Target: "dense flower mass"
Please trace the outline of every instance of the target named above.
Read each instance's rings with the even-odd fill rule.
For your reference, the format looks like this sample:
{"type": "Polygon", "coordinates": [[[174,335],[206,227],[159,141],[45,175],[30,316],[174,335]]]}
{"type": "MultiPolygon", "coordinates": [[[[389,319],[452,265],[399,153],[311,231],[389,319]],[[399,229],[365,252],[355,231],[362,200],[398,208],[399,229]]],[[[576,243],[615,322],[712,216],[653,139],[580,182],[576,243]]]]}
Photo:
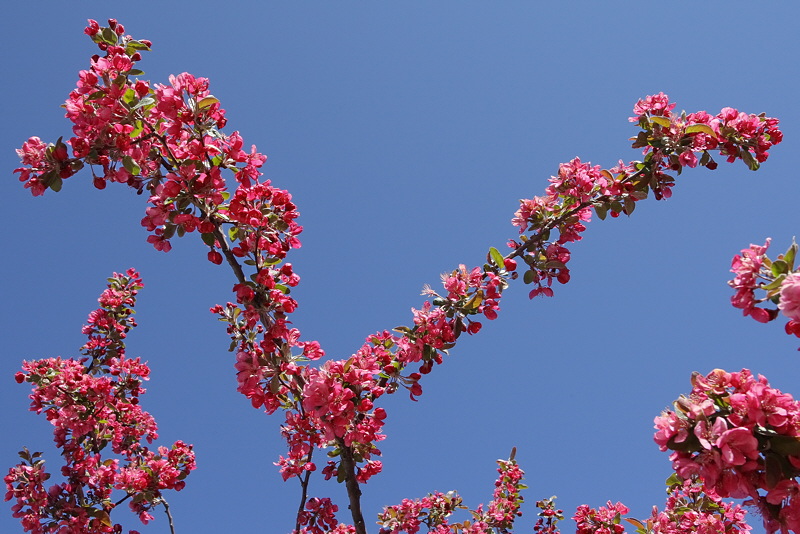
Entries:
{"type": "Polygon", "coordinates": [[[16,374],[17,383],[28,382],[34,386],[31,395],[31,410],[45,415],[53,426],[55,442],[66,462],[61,471],[64,480],[46,488],[44,484],[49,477],[40,453],[20,452],[23,462],[11,469],[6,477],[6,500],[15,499],[14,516],[20,518],[25,531],[40,534],[56,532],[94,533],[121,532],[121,525],[111,523],[110,514],[116,506],[111,496],[120,491],[125,495],[117,504],[130,498],[130,507],[145,524],[152,518],[151,509],[162,503],[164,490],[181,490],[185,485],[184,480],[195,467],[195,458],[191,446],[179,441],[170,448],[159,447],[156,453],[141,443],[150,443],[158,437],[155,419],[140,406],[139,397],[146,391],[141,386],[151,371],[139,358],[126,357],[124,340],[129,330],[136,325],[132,317],[136,294],[143,285],[138,273],[131,269],[124,274],[115,273],[99,300],[101,306],[89,315],[88,324],[82,329],[89,339],[82,349],[85,357],[79,360],[55,358],[24,362],[22,372],[16,374]]]}
{"type": "Polygon", "coordinates": [[[724,501],[713,493],[705,493],[702,484],[695,480],[690,479],[681,483],[676,480],[670,489],[665,507],[660,511],[654,507],[651,517],[646,522],[646,532],[654,534],[687,534],[691,533],[708,534],[745,534],[752,529],[745,521],[746,511],[738,505],[724,501]]]}
{"type": "Polygon", "coordinates": [[[629,509],[621,503],[612,504],[609,500],[606,505],[595,509],[585,505],[579,506],[573,519],[577,522],[577,534],[620,534],[625,532],[625,528],[620,521],[621,516],[627,514],[629,509]]]}
{"type": "MultiPolygon", "coordinates": [[[[497,319],[503,290],[518,277],[532,286],[528,296],[553,296],[553,284],[570,282],[571,243],[581,240],[594,211],[600,219],[632,214],[638,202],[652,194],[657,199],[670,198],[676,177],[687,167],[717,168],[712,152],[731,162],[740,159],[755,171],[782,137],[777,120],[724,107],[716,116],[705,112],[674,114],[675,105],[662,93],[637,101],[631,121],[641,128],[632,146],[642,150],[642,161],[622,162],[608,169],[576,159],[561,164],[542,195],[523,200],[511,223],[520,231],[506,255],[491,246],[483,266],[459,266],[442,277],[443,290],[423,289],[426,300],[412,311],[411,324],[371,335],[350,358],[310,364],[326,355],[318,342],[305,340],[289,318],[299,305],[291,293],[301,280],[287,256],[300,245],[299,213],[290,193],[261,178],[266,157],[253,146],[247,151],[239,132],[222,133],[227,121],[219,100],[211,94],[208,80],[186,73],[170,76],[167,84],[149,84],[136,66],[152,43],[127,36],[122,25],[112,19],[105,28],[91,19],[85,32],[103,53],[92,58],[64,105],[74,135],[49,144],[33,136],[17,151],[22,163],[15,171],[34,196],[61,189],[63,181],[88,166],[98,189],[120,182],[149,197],[141,223],[153,248],[168,253],[175,237],[197,233],[207,249],[206,258],[215,265],[228,265],[234,273],[231,302],[211,308],[227,324],[239,392],[255,407],[269,413],[284,410],[283,434],[289,451],[276,462],[284,479],[298,478],[304,493],[295,529],[298,533],[367,532],[359,507],[360,486],[382,470],[379,444],[387,414],[378,404],[382,396],[404,389],[414,401],[422,392],[421,379],[443,361],[463,333],[478,334],[485,320],[497,319]],[[337,523],[335,505],[325,498],[306,498],[310,477],[316,471],[346,484],[354,525],[337,523]],[[326,465],[319,470],[312,458],[316,449],[327,449],[326,465]]],[[[140,443],[156,438],[155,422],[137,403],[150,370],[142,362],[125,357],[124,338],[135,324],[130,309],[141,282],[133,271],[115,276],[84,331],[89,337],[82,361],[53,359],[27,363],[17,379],[35,384],[33,409],[44,412],[56,428],[57,443],[68,451],[67,483],[45,492],[46,475],[38,455],[29,453],[5,480],[26,530],[48,533],[68,520],[99,532],[111,532],[109,491],[124,491],[143,522],[150,520],[149,509],[163,501],[162,489],[180,489],[195,460],[190,447],[180,442],[155,454],[140,443]],[[91,484],[91,504],[75,501],[79,484],[91,484]],[[100,461],[98,443],[109,444],[120,459],[100,461]]],[[[780,479],[759,502],[770,510],[783,501],[789,504],[768,516],[784,525],[794,521],[794,453],[763,453],[762,443],[786,447],[776,436],[793,437],[772,410],[750,428],[739,412],[701,402],[695,411],[664,418],[663,447],[672,448],[681,477],[701,476],[713,493],[746,494],[765,485],[749,476],[776,454],[784,454],[780,479]]],[[[508,532],[519,511],[522,472],[512,459],[502,462],[491,505],[471,511],[474,520],[450,524],[447,518],[462,504],[458,496],[437,494],[386,509],[381,516],[382,532],[417,532],[424,524],[432,532],[508,532]]],[[[786,331],[800,335],[800,279],[793,272],[794,253],[772,263],[765,255],[766,246],[750,248],[734,261],[734,304],[759,321],[772,319],[778,312],[757,306],[767,300],[780,301],[777,308],[790,318],[786,331]],[[754,298],[757,288],[769,292],[764,300],[754,298]]],[[[578,532],[618,532],[623,504],[577,511],[578,532]]],[[[542,501],[538,532],[555,532],[560,515],[551,501],[542,501]]],[[[652,528],[667,533],[677,518],[654,516],[652,528]]]]}
{"type": "Polygon", "coordinates": [[[740,254],[733,258],[731,270],[737,276],[728,284],[736,290],[736,294],[730,299],[733,306],[742,309],[745,316],[750,316],[760,322],[768,322],[771,314],[765,309],[756,306],[755,290],[761,286],[761,281],[767,273],[764,261],[766,251],[771,243],[768,238],[763,246],[752,245],[747,249],[743,249],[740,254]]]}
{"type": "Polygon", "coordinates": [[[482,504],[470,512],[474,519],[461,522],[451,523],[449,519],[457,509],[467,509],[462,504],[462,499],[455,492],[430,494],[424,498],[415,500],[405,499],[398,505],[386,507],[379,516],[380,534],[415,534],[425,527],[429,533],[444,534],[458,533],[479,534],[488,534],[492,532],[510,532],[513,527],[514,520],[521,515],[519,508],[523,501],[520,491],[526,487],[521,483],[524,473],[514,461],[513,456],[508,460],[498,460],[499,467],[493,499],[485,511],[482,504]]]}
{"type": "MultiPolygon", "coordinates": [[[[577,534],[620,534],[626,532],[624,521],[636,527],[637,534],[745,534],[752,529],[744,520],[746,513],[739,505],[725,502],[716,494],[705,492],[702,483],[696,478],[681,481],[680,477],[674,476],[669,479],[668,498],[663,509],[653,508],[651,516],[644,521],[625,517],[629,510],[626,506],[620,503],[613,504],[609,501],[606,505],[596,509],[583,505],[579,507],[573,519],[577,522],[577,534]]],[[[548,531],[540,527],[537,531],[545,534],[554,534],[559,531],[552,525],[548,531]]],[[[542,507],[546,513],[553,508],[552,499],[542,507]]]]}
{"type": "Polygon", "coordinates": [[[800,472],[800,404],[791,396],[771,387],[763,376],[754,377],[748,370],[730,373],[717,369],[705,376],[693,375],[691,393],[675,401],[675,410],[666,411],[655,419],[656,434],[654,439],[661,449],[673,451],[670,457],[676,474],[683,479],[700,478],[705,494],[722,497],[747,498],[762,512],[768,532],[774,532],[780,527],[800,532],[800,500],[796,497],[800,488],[796,479],[800,472]]]}
{"type": "Polygon", "coordinates": [[[731,271],[737,275],[728,283],[736,292],[731,299],[732,305],[743,310],[743,314],[763,323],[776,319],[780,312],[789,319],[785,327],[786,334],[800,336],[800,272],[795,272],[795,263],[798,247],[794,241],[785,254],[779,254],[774,261],[765,254],[772,240],[768,238],[763,246],[751,245],[733,258],[731,271]],[[770,303],[778,304],[775,308],[767,308],[759,305],[770,303]],[[763,291],[763,297],[756,297],[756,291],[763,291]]]}

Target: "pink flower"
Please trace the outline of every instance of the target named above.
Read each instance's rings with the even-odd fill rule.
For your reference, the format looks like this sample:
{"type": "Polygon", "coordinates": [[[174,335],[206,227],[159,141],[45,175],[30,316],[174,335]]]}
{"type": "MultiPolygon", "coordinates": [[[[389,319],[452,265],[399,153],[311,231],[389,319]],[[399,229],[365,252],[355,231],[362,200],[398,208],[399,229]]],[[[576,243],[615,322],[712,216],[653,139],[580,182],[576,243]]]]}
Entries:
{"type": "Polygon", "coordinates": [[[725,431],[717,440],[716,445],[720,448],[723,461],[733,466],[743,465],[749,459],[755,459],[759,457],[758,448],[758,441],[752,434],[750,430],[740,427],[725,431]]]}
{"type": "Polygon", "coordinates": [[[786,277],[781,286],[780,293],[780,300],[778,307],[785,316],[795,321],[800,321],[800,273],[789,273],[786,277]]]}
{"type": "Polygon", "coordinates": [[[691,150],[687,150],[680,154],[679,159],[680,164],[687,167],[694,168],[697,166],[698,160],[695,153],[691,150]]]}
{"type": "Polygon", "coordinates": [[[731,298],[731,302],[734,307],[742,309],[745,316],[749,315],[759,322],[768,322],[770,318],[768,311],[762,308],[757,308],[754,292],[760,285],[759,278],[763,263],[765,253],[771,241],[768,237],[764,245],[760,246],[751,244],[749,248],[741,250],[741,255],[737,255],[733,258],[731,271],[736,274],[735,278],[727,283],[736,290],[736,294],[731,298]]]}
{"type": "Polygon", "coordinates": [[[639,117],[647,113],[654,116],[658,116],[671,117],[671,110],[675,107],[676,103],[670,103],[668,96],[662,92],[657,95],[649,95],[643,100],[639,100],[635,106],[633,111],[638,116],[629,118],[629,122],[638,122],[639,117]]]}

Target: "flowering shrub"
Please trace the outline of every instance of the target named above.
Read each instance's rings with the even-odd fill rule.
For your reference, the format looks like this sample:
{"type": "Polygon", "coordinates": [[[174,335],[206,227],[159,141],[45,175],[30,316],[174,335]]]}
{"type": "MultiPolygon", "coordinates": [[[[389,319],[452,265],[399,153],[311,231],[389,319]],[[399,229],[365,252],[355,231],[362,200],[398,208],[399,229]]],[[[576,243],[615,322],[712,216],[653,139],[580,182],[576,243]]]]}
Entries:
{"type": "MultiPolygon", "coordinates": [[[[225,113],[206,80],[184,73],[170,77],[168,86],[142,81],[136,65],[152,43],[133,39],[117,21],[110,19],[106,28],[91,20],[85,31],[101,51],[82,72],[65,105],[74,136],[48,144],[33,136],[18,151],[23,165],[14,171],[34,196],[61,189],[63,181],[88,166],[98,189],[120,182],[149,197],[142,224],[154,249],[168,253],[175,238],[196,232],[208,249],[207,260],[233,269],[233,301],[210,309],[227,325],[239,390],[257,410],[285,413],[281,432],[289,447],[276,463],[284,480],[299,478],[302,494],[294,532],[367,532],[360,504],[361,486],[382,470],[379,447],[387,412],[379,405],[383,396],[405,389],[412,400],[422,394],[421,378],[443,362],[462,334],[479,334],[483,321],[497,319],[503,292],[517,278],[530,285],[529,296],[554,296],[553,282],[569,283],[570,243],[579,241],[594,213],[601,219],[629,215],[651,192],[656,199],[670,198],[676,177],[687,167],[718,168],[714,155],[756,170],[782,138],[776,119],[725,108],[714,116],[705,112],[675,114],[675,105],[662,93],[638,101],[630,120],[639,128],[632,147],[642,149],[643,158],[606,169],[577,159],[561,164],[542,196],[522,200],[511,222],[519,230],[504,253],[490,247],[483,266],[460,266],[442,276],[442,291],[424,287],[426,299],[412,314],[411,324],[372,334],[350,358],[311,364],[326,356],[318,342],[304,339],[288,319],[299,305],[290,292],[301,281],[286,257],[300,245],[299,214],[290,194],[260,177],[265,158],[254,146],[247,152],[239,132],[224,133],[225,113]],[[327,498],[307,497],[312,474],[316,472],[346,484],[352,526],[336,520],[337,506],[327,498]],[[326,451],[328,460],[320,469],[313,457],[318,448],[326,451]]],[[[144,363],[125,360],[121,340],[133,323],[126,310],[141,283],[133,271],[111,280],[120,304],[108,304],[91,316],[85,362],[27,364],[20,376],[49,391],[40,405],[57,427],[58,445],[70,452],[72,440],[109,440],[115,453],[124,455],[128,466],[100,463],[96,452],[75,459],[100,471],[88,497],[74,484],[61,487],[65,496],[45,505],[39,456],[30,455],[6,479],[26,531],[52,532],[79,516],[83,529],[122,529],[108,520],[110,489],[124,490],[143,521],[150,520],[149,509],[164,502],[161,489],[179,489],[195,462],[189,447],[181,443],[156,455],[137,445],[141,438],[154,439],[155,423],[138,408],[139,383],[148,375],[144,363]],[[86,410],[83,385],[114,392],[113,402],[104,396],[110,415],[98,420],[99,409],[86,410]],[[120,378],[91,381],[80,377],[100,373],[120,378]],[[131,409],[114,408],[129,395],[131,409]]],[[[761,444],[789,443],[791,423],[768,428],[757,413],[746,424],[743,414],[714,403],[726,392],[714,390],[711,404],[665,418],[656,440],[672,450],[679,476],[665,510],[637,527],[644,532],[742,530],[740,508],[720,502],[720,496],[748,496],[764,506],[758,488],[767,489],[768,523],[794,526],[790,479],[794,478],[792,452],[762,454],[761,444]],[[766,468],[776,454],[785,461],[778,471],[766,468]],[[704,463],[709,455],[720,460],[716,471],[704,463]],[[774,484],[756,478],[769,471],[774,484]]],[[[382,533],[417,532],[424,526],[431,532],[510,532],[519,513],[522,472],[512,457],[501,462],[492,502],[471,511],[472,519],[450,523],[450,515],[464,508],[458,495],[438,493],[385,508],[379,517],[382,533]]],[[[769,264],[762,248],[753,248],[734,263],[735,305],[760,321],[773,313],[759,308],[752,291],[765,288],[797,330],[799,290],[789,255],[769,264]],[[775,281],[758,286],[762,268],[771,269],[775,281]]],[[[578,532],[622,532],[623,504],[578,509],[578,532]]],[[[537,503],[542,511],[536,532],[555,532],[562,515],[551,499],[537,503]]],[[[727,399],[747,394],[730,390],[727,399]]]]}
{"type": "Polygon", "coordinates": [[[40,534],[51,532],[76,533],[122,532],[121,524],[112,524],[109,513],[126,500],[144,524],[153,518],[150,512],[155,505],[166,504],[162,493],[169,489],[181,490],[185,485],[184,480],[195,467],[195,457],[191,446],[179,441],[170,448],[161,447],[155,452],[142,444],[142,439],[149,443],[158,438],[156,424],[152,416],[140,407],[139,398],[146,390],[140,386],[148,378],[150,370],[139,358],[126,357],[124,339],[136,323],[132,315],[137,292],[144,286],[137,272],[130,270],[123,274],[114,274],[99,300],[101,307],[92,312],[83,331],[88,337],[80,360],[55,358],[24,362],[23,371],[16,374],[17,383],[28,382],[34,386],[31,395],[31,410],[45,415],[54,427],[55,444],[62,450],[65,465],[60,469],[64,482],[44,487],[51,474],[46,472],[41,453],[20,452],[23,462],[11,469],[5,480],[7,489],[6,500],[16,499],[13,515],[20,518],[25,531],[40,534]]]}

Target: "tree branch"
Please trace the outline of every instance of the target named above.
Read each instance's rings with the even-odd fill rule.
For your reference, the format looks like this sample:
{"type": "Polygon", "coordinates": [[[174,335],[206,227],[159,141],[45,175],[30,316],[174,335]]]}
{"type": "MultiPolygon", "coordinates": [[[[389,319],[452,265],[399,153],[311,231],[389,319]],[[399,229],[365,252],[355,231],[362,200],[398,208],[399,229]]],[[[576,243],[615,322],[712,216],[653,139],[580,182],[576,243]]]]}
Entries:
{"type": "Polygon", "coordinates": [[[341,451],[341,459],[340,469],[344,469],[346,486],[349,500],[349,507],[353,521],[357,534],[367,534],[366,528],[361,508],[360,498],[362,494],[357,479],[356,481],[355,464],[352,449],[346,446],[342,438],[337,438],[337,443],[341,451]]]}

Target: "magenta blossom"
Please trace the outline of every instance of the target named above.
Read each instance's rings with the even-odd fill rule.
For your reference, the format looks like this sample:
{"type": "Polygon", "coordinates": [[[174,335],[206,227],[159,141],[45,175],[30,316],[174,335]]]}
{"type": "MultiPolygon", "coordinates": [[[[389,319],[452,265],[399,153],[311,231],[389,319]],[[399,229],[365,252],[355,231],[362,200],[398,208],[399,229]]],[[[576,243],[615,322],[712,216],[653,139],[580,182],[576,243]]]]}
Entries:
{"type": "Polygon", "coordinates": [[[794,321],[800,321],[800,273],[791,273],[786,276],[781,286],[780,293],[780,300],[778,307],[785,316],[794,321]]]}

